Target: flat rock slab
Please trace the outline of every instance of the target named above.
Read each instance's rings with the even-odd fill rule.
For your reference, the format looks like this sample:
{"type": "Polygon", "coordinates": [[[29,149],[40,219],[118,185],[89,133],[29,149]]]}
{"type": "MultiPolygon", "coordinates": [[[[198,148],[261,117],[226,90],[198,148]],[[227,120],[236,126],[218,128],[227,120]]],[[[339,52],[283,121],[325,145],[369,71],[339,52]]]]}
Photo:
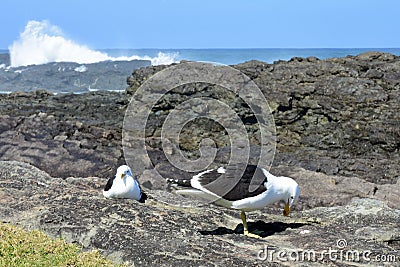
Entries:
{"type": "MultiPolygon", "coordinates": [[[[259,239],[244,237],[239,213],[181,197],[170,192],[159,190],[147,190],[150,199],[144,204],[129,200],[108,200],[103,198],[101,192],[106,180],[96,177],[63,179],[50,177],[47,173],[25,163],[0,161],[0,217],[2,221],[20,225],[28,229],[40,229],[52,236],[65,238],[69,242],[81,244],[85,249],[98,249],[118,262],[125,262],[134,266],[310,266],[359,266],[367,264],[371,266],[381,266],[381,257],[391,260],[390,265],[394,266],[400,262],[400,210],[391,208],[387,205],[388,201],[369,198],[349,198],[347,205],[326,207],[306,208],[311,204],[304,203],[288,217],[281,216],[282,208],[278,206],[271,207],[248,214],[250,231],[258,234],[263,237],[259,239]]],[[[305,194],[311,198],[314,193],[303,186],[305,194]]],[[[297,174],[301,177],[302,170],[295,170],[293,174],[297,174]]]]}

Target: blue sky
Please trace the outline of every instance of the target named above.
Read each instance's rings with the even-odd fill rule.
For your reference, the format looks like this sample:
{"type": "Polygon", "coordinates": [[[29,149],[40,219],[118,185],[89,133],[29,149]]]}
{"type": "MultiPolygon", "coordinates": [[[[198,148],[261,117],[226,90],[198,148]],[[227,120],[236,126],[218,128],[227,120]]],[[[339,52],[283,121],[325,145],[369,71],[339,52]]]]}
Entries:
{"type": "Polygon", "coordinates": [[[6,49],[18,38],[29,20],[48,20],[51,24],[59,27],[67,38],[95,49],[116,48],[349,48],[400,47],[400,0],[225,0],[144,0],[140,1],[132,0],[95,1],[69,0],[7,0],[1,2],[0,31],[0,49],[6,49]]]}

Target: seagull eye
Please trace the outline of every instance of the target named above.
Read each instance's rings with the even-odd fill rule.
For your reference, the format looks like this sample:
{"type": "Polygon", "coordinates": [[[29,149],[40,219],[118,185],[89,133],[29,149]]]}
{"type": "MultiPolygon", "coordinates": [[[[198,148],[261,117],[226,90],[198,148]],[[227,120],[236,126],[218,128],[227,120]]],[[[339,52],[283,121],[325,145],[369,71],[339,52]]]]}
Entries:
{"type": "Polygon", "coordinates": [[[294,199],[294,197],[292,196],[289,198],[294,199]]]}

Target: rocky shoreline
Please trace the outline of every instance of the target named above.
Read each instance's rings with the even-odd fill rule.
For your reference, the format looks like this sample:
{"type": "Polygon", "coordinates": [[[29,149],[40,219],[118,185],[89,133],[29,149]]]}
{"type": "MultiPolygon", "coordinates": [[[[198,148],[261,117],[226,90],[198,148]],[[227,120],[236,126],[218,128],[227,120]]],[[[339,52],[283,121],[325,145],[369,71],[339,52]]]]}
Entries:
{"type": "MultiPolygon", "coordinates": [[[[125,113],[132,95],[149,77],[168,66],[152,66],[136,70],[127,80],[129,86],[125,93],[105,92],[101,91],[82,94],[52,94],[46,91],[22,92],[0,95],[0,185],[1,221],[17,223],[29,228],[39,228],[54,236],[64,237],[70,242],[78,242],[85,248],[99,248],[119,261],[142,266],[169,266],[174,262],[176,266],[252,265],[257,266],[273,265],[282,266],[294,263],[281,261],[267,262],[257,259],[258,252],[267,245],[295,252],[307,248],[320,251],[335,246],[338,239],[346,239],[350,249],[361,251],[371,250],[375,254],[396,255],[399,263],[400,235],[400,152],[400,58],[390,54],[372,52],[354,56],[321,60],[314,58],[295,58],[270,64],[254,61],[232,66],[251,78],[267,98],[276,124],[277,147],[271,172],[296,178],[303,191],[291,218],[281,218],[277,205],[251,214],[252,227],[266,237],[261,240],[251,240],[237,234],[241,227],[239,216],[234,212],[179,198],[164,181],[157,180],[148,170],[138,178],[152,198],[144,205],[126,200],[106,200],[101,197],[101,189],[107,178],[114,174],[116,167],[125,162],[122,144],[122,125],[125,113]]],[[[212,96],[219,88],[196,84],[189,91],[177,89],[165,96],[154,108],[158,113],[148,125],[147,138],[155,165],[171,176],[177,176],[175,170],[168,168],[160,150],[160,123],[177,104],[194,95],[212,96]]],[[[196,154],[199,142],[194,136],[216,138],[219,151],[224,152],[226,142],[218,125],[200,124],[182,133],[182,150],[196,154]]],[[[237,110],[246,127],[255,137],[259,133],[245,107],[236,98],[227,96],[226,101],[237,110]]],[[[315,266],[350,266],[352,262],[327,260],[307,262],[315,266]]],[[[256,137],[251,145],[258,146],[256,137]]],[[[372,265],[380,265],[372,260],[372,265]]]]}
{"type": "MultiPolygon", "coordinates": [[[[355,57],[337,58],[326,60],[296,58],[272,64],[254,61],[234,66],[252,79],[263,92],[269,103],[275,121],[278,141],[274,164],[302,167],[308,170],[334,175],[353,176],[378,184],[397,183],[400,171],[400,103],[398,99],[400,92],[400,58],[393,55],[381,53],[366,53],[355,57]]],[[[45,91],[0,95],[1,118],[0,131],[0,158],[4,160],[15,160],[30,163],[56,177],[95,175],[101,177],[108,177],[117,164],[123,161],[121,145],[121,131],[124,115],[132,94],[147,78],[168,66],[150,66],[136,71],[128,79],[127,94],[101,91],[83,94],[62,94],[54,95],[45,91]]],[[[176,90],[167,96],[155,106],[158,118],[153,124],[157,126],[178,103],[190,97],[176,90]]],[[[183,148],[190,151],[198,148],[198,138],[192,137],[210,131],[212,137],[218,138],[219,127],[209,129],[209,124],[196,125],[197,132],[182,137],[183,148]]],[[[238,114],[252,123],[245,110],[235,98],[227,98],[228,104],[239,106],[238,114]]],[[[215,88],[197,86],[195,90],[204,90],[197,94],[210,95],[215,88]]],[[[155,126],[146,137],[158,139],[160,130],[155,126]]],[[[257,135],[257,128],[252,134],[257,135]]]]}
{"type": "Polygon", "coordinates": [[[152,65],[149,60],[115,61],[105,61],[97,63],[84,64],[80,64],[72,62],[54,62],[45,64],[37,65],[14,67],[9,68],[10,64],[9,54],[0,54],[0,92],[30,91],[33,92],[37,90],[45,90],[55,93],[66,92],[75,93],[88,92],[91,90],[124,90],[126,87],[126,78],[131,70],[152,65]]]}

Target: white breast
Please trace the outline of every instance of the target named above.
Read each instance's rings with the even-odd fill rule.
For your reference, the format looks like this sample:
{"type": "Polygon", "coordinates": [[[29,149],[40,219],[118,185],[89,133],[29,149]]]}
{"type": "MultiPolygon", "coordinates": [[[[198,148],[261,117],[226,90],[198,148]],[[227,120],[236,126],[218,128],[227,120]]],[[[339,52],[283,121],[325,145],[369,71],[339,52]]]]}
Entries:
{"type": "Polygon", "coordinates": [[[140,188],[136,180],[132,177],[128,175],[126,175],[124,179],[118,178],[114,179],[112,187],[107,191],[103,191],[103,195],[107,198],[127,198],[132,199],[139,200],[141,196],[141,193],[140,188]]]}

